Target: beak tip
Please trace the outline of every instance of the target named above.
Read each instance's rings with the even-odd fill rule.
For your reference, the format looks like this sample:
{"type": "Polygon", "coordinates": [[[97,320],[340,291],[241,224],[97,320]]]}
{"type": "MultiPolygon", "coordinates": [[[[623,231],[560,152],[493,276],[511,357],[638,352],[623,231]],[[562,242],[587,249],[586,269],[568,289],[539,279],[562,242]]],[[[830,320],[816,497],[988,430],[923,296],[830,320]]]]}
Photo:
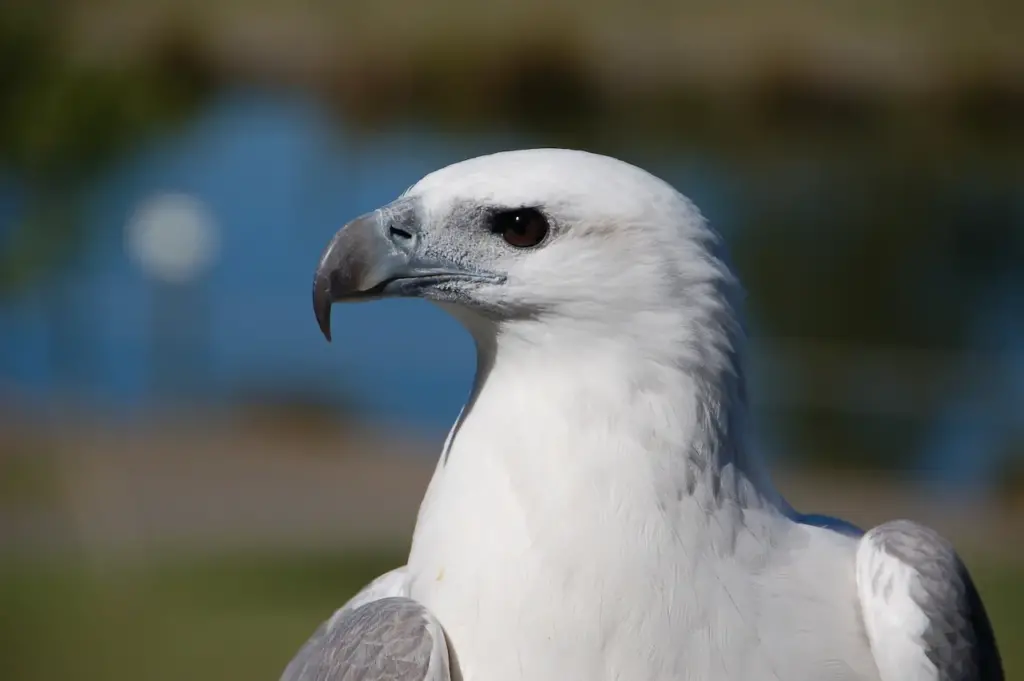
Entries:
{"type": "Polygon", "coordinates": [[[330,307],[323,308],[323,311],[318,311],[317,318],[320,331],[329,344],[332,340],[332,335],[330,321],[330,307]]]}
{"type": "Polygon", "coordinates": [[[319,328],[321,332],[329,343],[332,339],[330,320],[331,322],[331,308],[333,299],[330,293],[329,286],[324,286],[322,281],[318,278],[314,285],[313,302],[314,312],[319,328]]]}

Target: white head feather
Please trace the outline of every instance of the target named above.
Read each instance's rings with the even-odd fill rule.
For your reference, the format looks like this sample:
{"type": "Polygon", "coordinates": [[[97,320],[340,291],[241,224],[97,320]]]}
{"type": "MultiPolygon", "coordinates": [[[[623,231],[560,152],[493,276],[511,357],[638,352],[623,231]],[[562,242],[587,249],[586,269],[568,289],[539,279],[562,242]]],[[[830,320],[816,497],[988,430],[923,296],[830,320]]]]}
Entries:
{"type": "MultiPolygon", "coordinates": [[[[639,168],[613,158],[572,150],[538,149],[498,153],[457,163],[428,175],[406,193],[418,201],[426,224],[449,224],[467,207],[541,206],[552,225],[552,236],[537,249],[518,251],[494,249],[488,266],[505,274],[503,283],[478,287],[472,294],[478,306],[444,305],[474,333],[481,357],[475,395],[463,418],[478,411],[481,392],[501,390],[503,409],[515,408],[511,395],[521,395],[524,413],[516,417],[523,429],[536,429],[564,416],[555,405],[545,405],[544,395],[561,395],[572,408],[589,403],[592,408],[575,424],[580,428],[604,428],[608,419],[630,414],[632,435],[669,456],[692,463],[718,482],[722,466],[739,467],[761,487],[768,487],[756,463],[749,461],[745,450],[746,392],[743,362],[744,332],[740,317],[741,288],[727,265],[724,244],[693,203],[664,181],[639,168]]],[[[728,480],[740,483],[730,470],[728,480]]]]}

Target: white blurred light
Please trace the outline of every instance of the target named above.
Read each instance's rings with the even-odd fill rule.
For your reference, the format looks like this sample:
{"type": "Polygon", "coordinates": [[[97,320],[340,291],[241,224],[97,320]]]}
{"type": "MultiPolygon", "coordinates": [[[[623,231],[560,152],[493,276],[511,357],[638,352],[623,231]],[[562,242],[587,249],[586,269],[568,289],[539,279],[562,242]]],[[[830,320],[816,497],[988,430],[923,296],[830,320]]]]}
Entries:
{"type": "Polygon", "coordinates": [[[128,254],[141,268],[147,276],[176,284],[184,284],[201,276],[213,265],[219,250],[219,236],[217,227],[210,213],[198,199],[182,193],[162,193],[147,199],[140,204],[126,225],[125,242],[128,254]]]}

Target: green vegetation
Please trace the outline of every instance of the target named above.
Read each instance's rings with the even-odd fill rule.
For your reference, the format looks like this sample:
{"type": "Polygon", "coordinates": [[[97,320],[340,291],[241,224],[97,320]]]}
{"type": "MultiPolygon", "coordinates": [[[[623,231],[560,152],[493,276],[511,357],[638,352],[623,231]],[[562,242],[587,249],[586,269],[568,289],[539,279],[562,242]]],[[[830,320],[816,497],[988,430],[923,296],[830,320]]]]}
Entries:
{"type": "Polygon", "coordinates": [[[5,5],[0,12],[0,168],[14,177],[24,191],[25,211],[19,224],[0,231],[0,294],[29,282],[34,275],[76,256],[88,236],[81,233],[78,209],[83,194],[109,164],[172,125],[186,120],[212,85],[193,59],[187,35],[173,26],[139,59],[110,68],[83,62],[70,54],[65,24],[60,21],[69,5],[59,0],[54,2],[5,5]]]}
{"type": "MultiPolygon", "coordinates": [[[[46,681],[63,678],[79,681],[179,680],[210,681],[277,679],[285,664],[318,624],[364,582],[400,562],[400,553],[368,555],[238,555],[216,559],[176,560],[154,563],[146,567],[90,567],[85,561],[56,563],[44,568],[24,565],[0,568],[0,678],[22,681],[46,681]]],[[[1024,623],[1018,615],[1024,608],[1024,572],[1006,565],[984,564],[974,567],[1005,657],[1007,679],[1019,678],[1024,671],[1024,623]]]]}
{"type": "Polygon", "coordinates": [[[163,562],[145,567],[103,568],[84,561],[0,567],[0,606],[5,614],[0,623],[0,678],[21,681],[64,679],[108,681],[143,679],[149,681],[255,679],[276,679],[298,647],[326,617],[366,580],[401,562],[397,555],[360,557],[251,555],[217,559],[163,562]]]}

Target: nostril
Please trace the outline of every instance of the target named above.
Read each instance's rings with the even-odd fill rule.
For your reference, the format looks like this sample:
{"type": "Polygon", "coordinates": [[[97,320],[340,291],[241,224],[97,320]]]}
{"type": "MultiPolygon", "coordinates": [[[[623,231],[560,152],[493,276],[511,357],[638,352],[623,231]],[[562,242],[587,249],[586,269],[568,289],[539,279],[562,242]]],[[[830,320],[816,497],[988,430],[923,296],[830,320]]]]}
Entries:
{"type": "Polygon", "coordinates": [[[389,229],[390,237],[398,239],[407,240],[412,239],[412,234],[409,232],[399,228],[392,226],[389,229]]]}

